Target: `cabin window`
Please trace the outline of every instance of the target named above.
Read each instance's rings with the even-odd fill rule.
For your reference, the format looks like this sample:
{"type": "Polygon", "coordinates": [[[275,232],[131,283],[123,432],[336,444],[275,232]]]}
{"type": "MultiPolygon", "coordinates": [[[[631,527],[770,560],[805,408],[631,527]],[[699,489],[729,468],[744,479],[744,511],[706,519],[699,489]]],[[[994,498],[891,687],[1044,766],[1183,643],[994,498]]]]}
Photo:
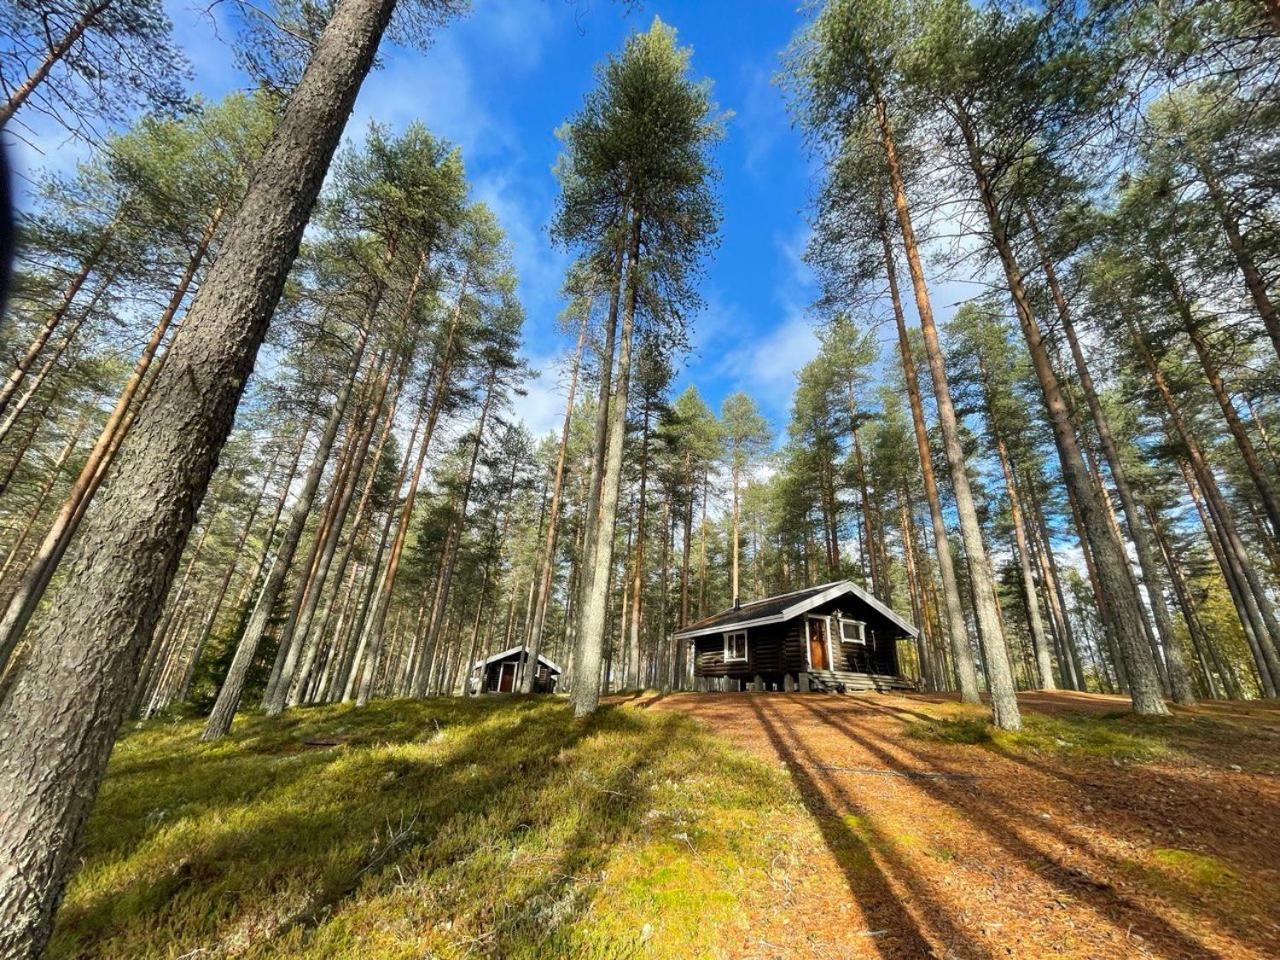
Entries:
{"type": "Polygon", "coordinates": [[[842,619],[839,621],[841,641],[845,643],[853,643],[866,644],[865,623],[860,621],[842,619]]]}
{"type": "Polygon", "coordinates": [[[747,635],[745,631],[738,631],[724,634],[725,651],[724,656],[725,661],[747,661],[747,635]]]}

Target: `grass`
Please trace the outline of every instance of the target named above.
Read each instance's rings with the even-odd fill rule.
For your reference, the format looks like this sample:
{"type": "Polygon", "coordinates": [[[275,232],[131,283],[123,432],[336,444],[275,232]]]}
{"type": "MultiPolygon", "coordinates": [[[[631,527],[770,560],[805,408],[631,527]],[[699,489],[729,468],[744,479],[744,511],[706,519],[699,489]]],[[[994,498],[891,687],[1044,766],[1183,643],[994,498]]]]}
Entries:
{"type": "Polygon", "coordinates": [[[1090,714],[1067,713],[1052,715],[1025,710],[1022,714],[1023,728],[1015,733],[993,727],[984,708],[952,704],[928,706],[931,715],[905,722],[904,733],[915,739],[947,743],[977,745],[1011,756],[1038,756],[1138,763],[1187,758],[1214,766],[1230,766],[1262,772],[1277,773],[1274,750],[1241,755],[1240,744],[1280,741],[1280,734],[1268,720],[1239,720],[1229,717],[1180,711],[1169,717],[1144,717],[1125,711],[1090,714]]]}
{"type": "Polygon", "coordinates": [[[1189,709],[1177,707],[1170,716],[1141,716],[1124,709],[1105,712],[1044,712],[1024,706],[1022,713],[1023,729],[1015,733],[1001,730],[989,723],[990,712],[985,708],[952,702],[917,704],[904,724],[904,734],[917,740],[979,746],[1013,758],[1028,757],[1120,763],[1183,762],[1215,768],[1280,775],[1280,714],[1270,702],[1210,702],[1189,709]]]}
{"type": "Polygon", "coordinates": [[[767,882],[770,854],[804,828],[801,817],[776,815],[799,801],[784,775],[702,732],[683,716],[612,707],[581,724],[554,698],[402,701],[295,711],[278,720],[242,720],[232,736],[216,744],[200,744],[198,720],[144,724],[121,739],[86,833],[80,868],[59,913],[49,957],[132,958],[202,956],[353,958],[432,957],[698,957],[715,955],[718,938],[733,930],[748,892],[767,882]]]}

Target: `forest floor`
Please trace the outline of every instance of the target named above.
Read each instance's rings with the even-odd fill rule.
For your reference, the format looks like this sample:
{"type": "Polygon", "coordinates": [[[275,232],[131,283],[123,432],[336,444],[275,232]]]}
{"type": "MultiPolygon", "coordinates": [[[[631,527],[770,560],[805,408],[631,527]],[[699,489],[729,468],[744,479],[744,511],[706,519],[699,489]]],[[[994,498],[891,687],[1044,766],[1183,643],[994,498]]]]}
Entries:
{"type": "Polygon", "coordinates": [[[219,743],[200,744],[198,720],[153,721],[130,728],[118,745],[80,852],[82,863],[59,913],[51,958],[301,957],[330,958],[714,958],[1275,957],[1280,946],[1280,708],[1217,703],[1156,721],[1124,714],[1121,700],[1075,694],[1027,695],[1027,730],[1013,736],[990,730],[979,709],[919,695],[647,694],[615,698],[586,723],[575,723],[560,698],[443,699],[295,710],[277,719],[247,718],[219,743]]]}
{"type": "Polygon", "coordinates": [[[692,715],[722,736],[786,770],[820,836],[806,848],[781,851],[776,867],[789,881],[757,903],[751,925],[730,955],[745,957],[1132,958],[1279,957],[1280,947],[1280,711],[1274,704],[1215,704],[1179,711],[1170,719],[1138,719],[1120,698],[1061,692],[1023,694],[1025,731],[1008,735],[985,724],[985,710],[926,696],[685,695],[656,699],[649,705],[692,715]]]}

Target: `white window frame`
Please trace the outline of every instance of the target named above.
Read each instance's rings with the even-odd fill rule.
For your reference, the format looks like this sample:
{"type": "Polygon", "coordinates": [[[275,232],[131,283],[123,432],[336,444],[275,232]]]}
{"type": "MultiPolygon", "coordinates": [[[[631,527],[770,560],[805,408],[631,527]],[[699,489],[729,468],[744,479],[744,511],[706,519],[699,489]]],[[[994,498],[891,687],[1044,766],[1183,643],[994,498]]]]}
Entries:
{"type": "Polygon", "coordinates": [[[744,630],[728,631],[723,634],[724,650],[724,661],[727,663],[743,663],[747,662],[749,658],[748,641],[748,633],[745,629],[744,630]],[[730,639],[738,636],[742,637],[742,656],[731,656],[730,639]]]}
{"type": "Polygon", "coordinates": [[[868,643],[866,631],[866,622],[849,618],[840,617],[837,621],[840,633],[840,642],[844,643],[859,644],[864,646],[868,643]],[[846,624],[851,625],[856,625],[859,629],[857,638],[850,638],[845,635],[844,628],[846,624]]]}

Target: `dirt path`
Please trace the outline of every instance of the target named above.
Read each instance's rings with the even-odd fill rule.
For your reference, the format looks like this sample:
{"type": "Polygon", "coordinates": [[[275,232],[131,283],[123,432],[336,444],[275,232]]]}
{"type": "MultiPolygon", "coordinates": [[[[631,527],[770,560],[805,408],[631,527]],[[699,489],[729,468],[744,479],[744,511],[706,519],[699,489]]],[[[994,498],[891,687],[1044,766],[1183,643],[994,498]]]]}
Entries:
{"type": "MultiPolygon", "coordinates": [[[[1210,760],[1117,765],[1104,760],[1015,759],[987,747],[917,740],[902,731],[940,698],[873,695],[850,697],[775,694],[674,695],[650,700],[643,708],[684,711],[745,749],[786,767],[817,826],[812,850],[780,850],[774,874],[741,943],[730,946],[732,956],[746,958],[935,957],[980,960],[984,958],[1279,957],[1280,942],[1280,777],[1244,772],[1210,760]]],[[[1046,711],[1103,712],[1123,705],[1111,698],[1063,694],[1029,695],[1026,706],[1046,711]]],[[[1278,713],[1262,715],[1270,729],[1280,724],[1278,713]]]]}

